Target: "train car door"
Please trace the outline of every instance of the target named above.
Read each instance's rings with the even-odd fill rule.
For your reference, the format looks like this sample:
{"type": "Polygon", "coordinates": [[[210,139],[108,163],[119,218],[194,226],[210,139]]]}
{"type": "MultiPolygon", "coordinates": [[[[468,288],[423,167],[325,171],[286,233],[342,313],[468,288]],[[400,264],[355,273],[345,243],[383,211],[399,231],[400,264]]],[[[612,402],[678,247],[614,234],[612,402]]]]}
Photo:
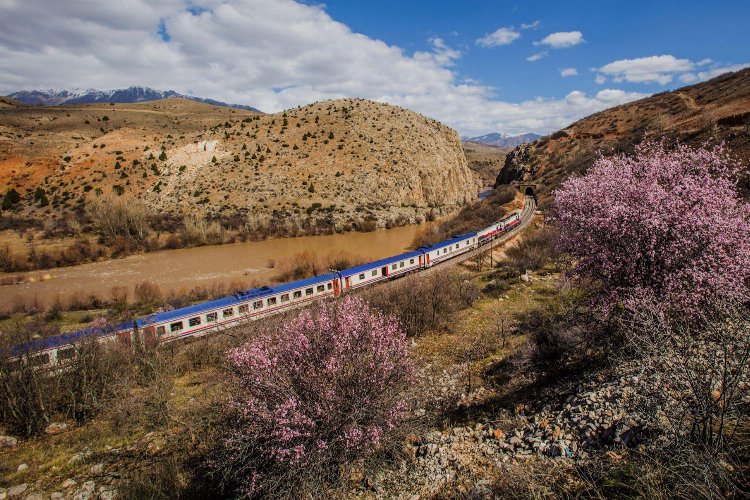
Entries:
{"type": "Polygon", "coordinates": [[[383,266],[381,269],[381,274],[386,277],[389,275],[388,272],[388,266],[383,266]]]}
{"type": "Polygon", "coordinates": [[[340,285],[339,280],[338,278],[333,281],[333,289],[334,297],[338,297],[340,294],[340,285]]]}
{"type": "Polygon", "coordinates": [[[148,326],[143,329],[143,342],[146,347],[154,347],[157,342],[155,332],[155,326],[148,326]]]}
{"type": "Polygon", "coordinates": [[[117,333],[118,345],[123,348],[131,348],[131,330],[123,331],[117,333]]]}
{"type": "Polygon", "coordinates": [[[344,286],[345,291],[348,291],[350,288],[350,277],[346,277],[345,280],[345,288],[344,286]]]}
{"type": "Polygon", "coordinates": [[[429,252],[425,254],[426,262],[426,266],[429,266],[430,264],[430,254],[429,252]]]}

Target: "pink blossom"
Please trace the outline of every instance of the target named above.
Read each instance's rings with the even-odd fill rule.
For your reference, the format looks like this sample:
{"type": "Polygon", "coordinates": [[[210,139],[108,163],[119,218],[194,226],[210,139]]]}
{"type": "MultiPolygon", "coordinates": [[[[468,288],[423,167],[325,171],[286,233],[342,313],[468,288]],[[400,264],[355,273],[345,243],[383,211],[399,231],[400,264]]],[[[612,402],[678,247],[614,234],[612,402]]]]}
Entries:
{"type": "Polygon", "coordinates": [[[317,466],[332,467],[358,456],[380,444],[386,431],[392,429],[404,415],[407,406],[400,397],[401,390],[411,379],[413,368],[408,356],[406,336],[396,319],[374,310],[361,298],[349,296],[341,300],[322,303],[314,308],[301,311],[285,322],[278,332],[259,336],[246,345],[228,352],[228,365],[232,375],[234,393],[229,405],[236,419],[236,427],[224,442],[229,456],[227,469],[253,472],[241,481],[249,491],[257,490],[266,478],[280,471],[287,475],[291,469],[317,466]]]}
{"type": "Polygon", "coordinates": [[[693,149],[681,144],[670,150],[664,143],[644,143],[637,147],[634,155],[599,158],[585,176],[570,178],[556,191],[553,220],[560,230],[559,246],[573,257],[573,275],[593,289],[598,302],[609,306],[620,303],[633,308],[648,301],[669,313],[697,315],[715,299],[747,300],[750,296],[750,208],[740,198],[735,187],[738,164],[731,160],[722,146],[693,149]]]}

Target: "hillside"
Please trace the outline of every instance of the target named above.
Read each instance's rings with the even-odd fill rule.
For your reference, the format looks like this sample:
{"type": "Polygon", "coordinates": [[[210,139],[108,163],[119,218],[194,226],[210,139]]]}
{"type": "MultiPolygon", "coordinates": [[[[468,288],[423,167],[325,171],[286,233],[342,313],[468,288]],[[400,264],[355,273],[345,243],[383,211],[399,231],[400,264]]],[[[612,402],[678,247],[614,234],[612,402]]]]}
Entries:
{"type": "Polygon", "coordinates": [[[527,181],[539,183],[539,194],[544,200],[564,180],[572,174],[584,172],[600,153],[606,155],[632,151],[635,145],[646,139],[676,141],[696,145],[709,141],[724,141],[734,156],[746,163],[750,162],[750,68],[734,73],[728,73],[702,83],[655,95],[648,98],[613,108],[588,116],[553,134],[531,143],[519,146],[510,152],[496,179],[496,185],[506,184],[512,181],[527,181]]]}
{"type": "Polygon", "coordinates": [[[462,144],[469,168],[480,178],[483,186],[492,186],[495,182],[497,174],[504,165],[506,155],[513,148],[507,147],[500,147],[488,145],[476,142],[462,141],[462,144]]]}
{"type": "Polygon", "coordinates": [[[42,105],[49,106],[65,104],[113,103],[133,103],[154,101],[169,98],[181,98],[216,106],[228,107],[253,111],[260,111],[250,106],[238,104],[230,104],[215,100],[180,94],[172,90],[162,91],[140,86],[132,86],[124,89],[100,90],[95,89],[49,90],[25,90],[13,93],[7,96],[21,102],[31,105],[42,105]]]}
{"type": "Polygon", "coordinates": [[[382,225],[399,216],[401,223],[414,222],[430,209],[443,214],[477,198],[477,185],[467,165],[457,133],[448,127],[409,110],[375,102],[349,99],[323,102],[271,115],[202,104],[178,98],[137,104],[94,104],[0,109],[0,189],[4,193],[14,187],[22,199],[13,207],[17,214],[38,219],[58,218],[85,205],[85,201],[102,194],[142,200],[153,213],[180,218],[194,213],[220,219],[253,217],[254,222],[307,225],[322,223],[333,225],[370,218],[382,225]]]}

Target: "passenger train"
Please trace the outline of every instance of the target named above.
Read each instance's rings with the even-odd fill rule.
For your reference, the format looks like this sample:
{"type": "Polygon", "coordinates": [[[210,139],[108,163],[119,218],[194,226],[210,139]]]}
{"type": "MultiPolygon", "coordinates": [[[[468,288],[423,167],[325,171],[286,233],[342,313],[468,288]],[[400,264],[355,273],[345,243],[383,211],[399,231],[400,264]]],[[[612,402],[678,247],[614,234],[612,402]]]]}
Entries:
{"type": "Polygon", "coordinates": [[[33,365],[54,367],[65,363],[76,355],[75,343],[83,339],[93,337],[102,342],[115,342],[124,347],[130,347],[134,341],[148,346],[193,336],[199,336],[242,323],[296,308],[327,297],[337,297],[376,283],[426,269],[477,248],[508,232],[521,223],[521,214],[517,211],[507,217],[479,231],[456,236],[441,242],[424,246],[412,251],[346,269],[271,287],[265,286],[236,293],[230,296],[152,315],[104,328],[93,328],[46,338],[35,339],[29,343],[14,347],[13,355],[20,358],[22,353],[35,353],[28,358],[33,365]]]}

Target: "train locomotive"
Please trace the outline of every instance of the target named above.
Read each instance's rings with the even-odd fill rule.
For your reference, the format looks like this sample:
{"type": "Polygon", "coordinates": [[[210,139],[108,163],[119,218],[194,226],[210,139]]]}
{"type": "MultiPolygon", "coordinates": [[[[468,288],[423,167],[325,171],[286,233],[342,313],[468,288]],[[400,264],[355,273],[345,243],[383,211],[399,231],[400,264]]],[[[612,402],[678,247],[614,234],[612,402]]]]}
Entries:
{"type": "Polygon", "coordinates": [[[116,343],[129,348],[135,341],[147,345],[170,342],[183,338],[200,336],[246,322],[307,305],[311,302],[329,297],[337,297],[374,284],[423,270],[476,249],[513,229],[522,221],[517,211],[479,231],[458,235],[437,243],[423,246],[415,250],[346,269],[288,283],[251,289],[218,299],[155,314],[103,328],[92,328],[46,338],[40,338],[14,348],[13,353],[20,361],[22,353],[29,353],[28,360],[36,366],[56,367],[64,364],[76,355],[75,343],[85,338],[93,337],[102,342],[116,343]]]}

